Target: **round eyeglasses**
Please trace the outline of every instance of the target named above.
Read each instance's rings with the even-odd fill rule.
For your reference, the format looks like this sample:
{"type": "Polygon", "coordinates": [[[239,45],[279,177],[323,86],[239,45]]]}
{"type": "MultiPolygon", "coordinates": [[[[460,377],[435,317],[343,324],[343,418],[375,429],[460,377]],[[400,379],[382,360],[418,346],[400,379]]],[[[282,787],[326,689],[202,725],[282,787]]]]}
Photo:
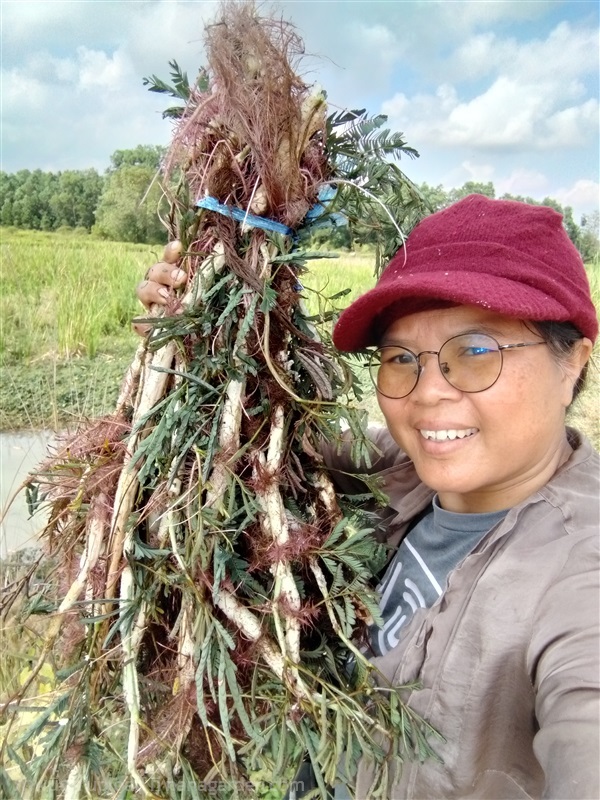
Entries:
{"type": "Polygon", "coordinates": [[[444,342],[438,351],[423,351],[417,354],[403,347],[388,344],[372,352],[369,363],[370,374],[377,391],[384,396],[391,399],[400,399],[410,394],[416,386],[423,370],[422,355],[430,354],[437,357],[440,370],[447,382],[458,390],[469,393],[482,392],[494,385],[500,376],[503,364],[503,350],[546,344],[545,341],[528,342],[500,345],[491,335],[476,333],[456,335],[444,342]]]}

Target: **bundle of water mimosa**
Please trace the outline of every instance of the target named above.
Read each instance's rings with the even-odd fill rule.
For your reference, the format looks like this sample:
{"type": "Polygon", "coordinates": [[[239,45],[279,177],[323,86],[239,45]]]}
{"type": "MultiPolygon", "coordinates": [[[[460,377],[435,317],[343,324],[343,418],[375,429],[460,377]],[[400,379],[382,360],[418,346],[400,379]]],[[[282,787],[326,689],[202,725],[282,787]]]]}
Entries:
{"type": "Polygon", "coordinates": [[[414,154],[399,135],[381,129],[384,117],[368,117],[363,111],[328,114],[325,92],[298,77],[303,42],[287,22],[260,16],[250,2],[223,5],[218,20],[205,29],[207,66],[192,85],[173,61],[173,87],[153,77],[149,86],[183,98],[184,105],[166,112],[175,119],[172,142],[159,176],[169,203],[164,269],[184,269],[187,279],[162,313],[150,316],[152,331],[139,346],[113,415],[84,425],[30,481],[30,497],[50,510],[43,540],[46,554],[58,567],[39,607],[48,615],[44,641],[10,706],[4,746],[5,786],[30,786],[33,798],[52,790],[65,797],[235,797],[283,797],[302,761],[312,764],[321,798],[340,779],[351,787],[359,755],[376,763],[380,791],[405,758],[428,756],[427,727],[403,703],[403,687],[389,686],[364,655],[365,630],[379,616],[376,577],[388,556],[372,535],[373,520],[362,499],[338,497],[322,461],[321,450],[336,447],[349,429],[356,462],[370,463],[355,366],[334,351],[329,336],[330,316],[310,317],[305,307],[302,277],[314,254],[305,246],[315,225],[349,225],[375,235],[378,261],[387,259],[424,212],[419,193],[392,160],[402,153],[414,154]]]}

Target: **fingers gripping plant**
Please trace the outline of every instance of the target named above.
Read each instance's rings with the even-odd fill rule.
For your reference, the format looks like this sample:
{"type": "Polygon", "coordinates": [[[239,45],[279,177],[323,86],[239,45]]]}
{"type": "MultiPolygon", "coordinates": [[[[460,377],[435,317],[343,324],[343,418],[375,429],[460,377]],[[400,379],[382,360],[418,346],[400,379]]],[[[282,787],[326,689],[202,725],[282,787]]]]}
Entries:
{"type": "MultiPolygon", "coordinates": [[[[353,377],[350,365],[334,352],[325,326],[316,325],[303,306],[301,275],[312,254],[301,247],[308,226],[331,221],[376,230],[380,257],[387,257],[423,212],[421,197],[390,158],[411,152],[400,135],[379,130],[385,119],[356,112],[327,116],[325,93],[304,83],[294,71],[303,44],[287,23],[258,17],[250,3],[224,5],[218,22],[206,28],[207,67],[192,86],[173,61],[173,86],[151,77],[150,88],[180,97],[184,104],[164,112],[175,119],[173,140],[160,177],[171,208],[165,223],[174,242],[164,251],[165,269],[176,263],[187,272],[188,282],[163,316],[152,316],[153,332],[141,346],[124,382],[114,414],[83,429],[29,482],[32,501],[46,499],[51,515],[43,537],[56,567],[57,596],[40,654],[7,709],[2,780],[9,790],[25,778],[34,796],[128,797],[131,790],[155,797],[250,796],[279,787],[281,797],[303,759],[311,761],[321,796],[343,775],[351,787],[359,754],[372,760],[378,770],[372,796],[384,796],[390,775],[408,757],[428,756],[427,727],[402,701],[402,687],[388,686],[359,649],[362,634],[379,612],[374,580],[386,557],[371,535],[372,520],[357,500],[337,497],[320,453],[339,444],[343,428],[350,428],[356,462],[370,463],[362,420],[351,400],[353,377]],[[22,712],[51,664],[52,681],[42,710],[23,724],[22,712]]],[[[23,605],[23,614],[40,609],[39,600],[23,605]]]]}

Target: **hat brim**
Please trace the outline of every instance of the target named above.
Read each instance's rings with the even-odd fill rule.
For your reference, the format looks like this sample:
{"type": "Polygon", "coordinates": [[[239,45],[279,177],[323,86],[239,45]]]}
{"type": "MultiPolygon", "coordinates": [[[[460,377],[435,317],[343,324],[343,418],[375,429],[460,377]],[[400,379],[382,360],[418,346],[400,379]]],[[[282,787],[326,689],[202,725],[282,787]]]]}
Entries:
{"type": "Polygon", "coordinates": [[[530,320],[552,319],[556,321],[568,321],[570,317],[568,310],[557,299],[538,289],[516,280],[509,279],[493,274],[493,266],[488,263],[485,274],[479,270],[457,269],[424,272],[417,274],[408,271],[387,284],[379,285],[357,299],[341,314],[333,333],[334,344],[340,351],[355,352],[378,344],[379,335],[383,332],[380,323],[393,304],[396,319],[415,313],[413,299],[434,299],[458,305],[470,305],[515,318],[530,320]],[[402,300],[406,300],[406,312],[402,310],[402,300]]]}

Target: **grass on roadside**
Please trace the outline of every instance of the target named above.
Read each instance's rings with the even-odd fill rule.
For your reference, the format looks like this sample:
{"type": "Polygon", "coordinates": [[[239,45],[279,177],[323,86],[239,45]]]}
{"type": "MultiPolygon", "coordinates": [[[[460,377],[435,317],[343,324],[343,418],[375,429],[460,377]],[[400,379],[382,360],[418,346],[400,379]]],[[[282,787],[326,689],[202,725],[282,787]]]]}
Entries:
{"type": "Polygon", "coordinates": [[[0,431],[35,430],[58,430],[77,426],[83,419],[98,417],[110,412],[114,408],[123,376],[133,357],[136,341],[128,348],[108,355],[98,355],[93,359],[82,357],[65,360],[50,358],[42,359],[33,364],[18,364],[2,368],[0,387],[0,431]]]}

